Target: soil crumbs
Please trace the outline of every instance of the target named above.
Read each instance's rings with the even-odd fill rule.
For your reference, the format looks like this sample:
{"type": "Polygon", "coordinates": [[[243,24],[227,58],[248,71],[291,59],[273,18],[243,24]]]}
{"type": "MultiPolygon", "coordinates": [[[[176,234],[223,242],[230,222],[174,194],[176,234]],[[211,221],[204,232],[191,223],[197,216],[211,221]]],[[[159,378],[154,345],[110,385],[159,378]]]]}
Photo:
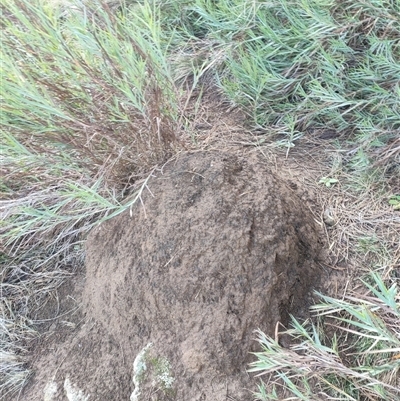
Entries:
{"type": "Polygon", "coordinates": [[[19,399],[26,400],[67,400],[194,401],[251,400],[257,382],[246,371],[257,348],[254,331],[258,328],[273,336],[278,321],[287,325],[290,313],[297,315],[307,309],[307,295],[321,275],[318,259],[321,248],[320,234],[303,198],[256,154],[238,155],[231,152],[199,151],[180,155],[152,177],[141,200],[132,210],[114,218],[94,229],[87,242],[86,277],[76,278],[83,287],[75,295],[81,304],[84,322],[63,339],[51,337],[40,346],[40,356],[34,364],[36,375],[19,399]]]}

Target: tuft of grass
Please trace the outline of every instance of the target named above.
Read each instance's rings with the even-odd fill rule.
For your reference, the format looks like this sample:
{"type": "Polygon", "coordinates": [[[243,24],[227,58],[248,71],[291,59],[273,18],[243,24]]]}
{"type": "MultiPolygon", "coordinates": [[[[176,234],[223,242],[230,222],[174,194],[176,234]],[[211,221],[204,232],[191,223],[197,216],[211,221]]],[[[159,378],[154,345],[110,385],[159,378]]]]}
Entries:
{"type": "Polygon", "coordinates": [[[400,400],[399,374],[400,370],[400,316],[398,287],[396,278],[385,282],[380,273],[372,272],[368,278],[362,281],[366,291],[364,295],[360,295],[360,291],[340,299],[318,294],[322,302],[310,308],[319,317],[316,324],[306,322],[302,324],[292,317],[293,328],[284,332],[291,340],[291,345],[287,348],[282,347],[277,340],[267,336],[259,330],[257,339],[263,351],[255,353],[257,360],[252,363],[249,371],[264,375],[270,374],[269,387],[262,383],[255,397],[260,400],[355,400],[400,400]],[[278,394],[283,394],[283,398],[278,398],[278,394]]]}
{"type": "Polygon", "coordinates": [[[169,153],[176,139],[175,135],[177,112],[175,93],[164,51],[159,44],[161,28],[155,21],[157,10],[146,3],[142,6],[135,7],[135,13],[113,14],[105,3],[91,2],[91,8],[79,2],[69,4],[67,18],[58,7],[45,6],[40,2],[26,2],[17,0],[5,5],[3,12],[2,27],[5,31],[2,56],[3,98],[4,111],[1,121],[2,126],[8,133],[5,145],[19,147],[18,152],[52,155],[54,164],[83,170],[94,175],[99,174],[111,181],[126,184],[132,175],[140,171],[146,171],[169,153]]]}

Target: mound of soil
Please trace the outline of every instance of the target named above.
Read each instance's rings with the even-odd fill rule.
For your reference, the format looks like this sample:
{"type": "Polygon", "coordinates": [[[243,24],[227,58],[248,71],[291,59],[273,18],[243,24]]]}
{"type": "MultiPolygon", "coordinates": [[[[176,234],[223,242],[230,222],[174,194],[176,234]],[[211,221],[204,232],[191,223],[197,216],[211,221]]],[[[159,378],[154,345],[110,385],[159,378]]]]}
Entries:
{"type": "Polygon", "coordinates": [[[289,315],[303,308],[306,296],[320,274],[315,262],[320,249],[319,237],[312,218],[302,199],[258,159],[214,152],[198,152],[181,156],[152,177],[142,197],[142,202],[135,205],[133,210],[110,220],[93,230],[87,242],[86,280],[83,292],[84,311],[88,322],[74,340],[74,344],[68,351],[56,373],[59,381],[67,379],[93,400],[191,400],[195,401],[250,400],[252,396],[248,389],[256,389],[245,369],[254,358],[250,353],[257,349],[254,331],[259,328],[272,336],[278,321],[286,323],[289,315]]]}

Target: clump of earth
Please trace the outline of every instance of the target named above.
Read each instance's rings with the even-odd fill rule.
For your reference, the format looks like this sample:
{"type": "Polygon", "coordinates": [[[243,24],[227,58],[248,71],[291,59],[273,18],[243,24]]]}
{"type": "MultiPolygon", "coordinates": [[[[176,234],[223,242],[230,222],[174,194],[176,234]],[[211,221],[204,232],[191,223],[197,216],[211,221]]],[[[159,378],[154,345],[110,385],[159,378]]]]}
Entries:
{"type": "Polygon", "coordinates": [[[275,172],[256,156],[244,157],[222,152],[194,152],[180,155],[152,176],[143,192],[141,199],[133,208],[94,229],[87,242],[86,275],[81,292],[84,323],[72,339],[56,345],[40,362],[50,374],[39,373],[37,379],[42,389],[46,387],[47,400],[167,400],[220,401],[229,399],[239,401],[252,400],[251,390],[256,390],[255,381],[246,371],[258,348],[254,330],[259,329],[273,336],[278,322],[287,325],[290,315],[304,310],[307,296],[321,274],[316,262],[320,249],[319,235],[312,216],[301,197],[275,172]]]}

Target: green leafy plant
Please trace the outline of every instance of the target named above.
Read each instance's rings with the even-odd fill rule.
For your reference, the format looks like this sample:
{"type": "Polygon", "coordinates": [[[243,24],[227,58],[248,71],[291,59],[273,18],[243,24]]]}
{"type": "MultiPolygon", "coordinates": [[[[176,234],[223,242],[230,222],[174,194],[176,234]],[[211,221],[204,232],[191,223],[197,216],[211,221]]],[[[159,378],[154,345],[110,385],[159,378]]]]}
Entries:
{"type": "Polygon", "coordinates": [[[394,210],[400,210],[400,195],[394,195],[389,199],[388,203],[392,206],[394,210]]]}
{"type": "Polygon", "coordinates": [[[334,178],[326,177],[322,177],[319,181],[319,182],[317,183],[322,184],[329,188],[339,182],[339,180],[334,178]]]}

